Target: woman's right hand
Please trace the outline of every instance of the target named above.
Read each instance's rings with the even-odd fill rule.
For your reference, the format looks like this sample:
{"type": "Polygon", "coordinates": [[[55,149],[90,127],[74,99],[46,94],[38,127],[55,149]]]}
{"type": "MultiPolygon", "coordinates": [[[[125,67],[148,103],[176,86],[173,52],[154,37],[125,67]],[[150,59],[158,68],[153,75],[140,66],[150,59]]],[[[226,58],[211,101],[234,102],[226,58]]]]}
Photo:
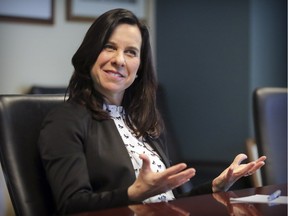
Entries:
{"type": "Polygon", "coordinates": [[[193,168],[186,169],[187,165],[184,163],[180,163],[176,165],[172,166],[161,172],[156,173],[151,170],[149,157],[144,154],[140,154],[140,158],[142,159],[143,163],[138,177],[132,185],[128,189],[128,196],[131,201],[142,201],[146,199],[156,195],[178,187],[191,179],[194,176],[196,172],[193,168]]]}

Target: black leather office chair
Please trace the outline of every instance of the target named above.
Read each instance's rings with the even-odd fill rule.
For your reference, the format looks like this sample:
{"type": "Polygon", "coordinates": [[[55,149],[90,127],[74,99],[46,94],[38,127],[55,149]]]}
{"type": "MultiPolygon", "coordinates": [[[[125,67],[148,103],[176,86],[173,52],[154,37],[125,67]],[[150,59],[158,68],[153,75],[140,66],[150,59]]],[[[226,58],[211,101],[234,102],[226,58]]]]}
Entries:
{"type": "Polygon", "coordinates": [[[283,183],[287,183],[287,96],[288,92],[287,88],[259,88],[254,91],[253,96],[253,105],[255,133],[256,142],[259,154],[260,155],[267,155],[266,165],[261,169],[261,173],[263,185],[276,184],[283,183]]]}
{"type": "Polygon", "coordinates": [[[55,87],[39,86],[32,86],[30,90],[29,89],[28,94],[65,94],[67,89],[67,88],[63,86],[55,87]]]}
{"type": "Polygon", "coordinates": [[[49,186],[47,182],[40,158],[37,149],[37,142],[42,120],[49,111],[54,107],[64,101],[64,95],[0,95],[0,159],[7,186],[14,210],[16,215],[27,216],[42,216],[54,214],[54,205],[49,186]]]}

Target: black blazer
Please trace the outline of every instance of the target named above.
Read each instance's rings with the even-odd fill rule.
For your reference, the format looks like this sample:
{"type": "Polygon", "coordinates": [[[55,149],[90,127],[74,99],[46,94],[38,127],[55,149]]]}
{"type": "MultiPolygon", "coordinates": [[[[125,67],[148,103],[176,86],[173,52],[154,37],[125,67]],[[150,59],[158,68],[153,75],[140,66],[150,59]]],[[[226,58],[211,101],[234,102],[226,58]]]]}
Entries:
{"type": "MultiPolygon", "coordinates": [[[[98,121],[93,119],[91,114],[85,107],[75,104],[69,103],[65,103],[49,113],[44,121],[39,140],[39,149],[48,180],[52,190],[58,213],[72,213],[102,209],[132,204],[128,199],[127,190],[130,185],[135,181],[135,172],[126,148],[116,127],[113,120],[108,120],[98,121]]],[[[149,139],[150,146],[154,147],[163,160],[166,166],[169,167],[169,159],[166,157],[167,153],[160,140],[155,140],[149,139]]],[[[211,182],[191,193],[207,193],[211,192],[211,182]]]]}

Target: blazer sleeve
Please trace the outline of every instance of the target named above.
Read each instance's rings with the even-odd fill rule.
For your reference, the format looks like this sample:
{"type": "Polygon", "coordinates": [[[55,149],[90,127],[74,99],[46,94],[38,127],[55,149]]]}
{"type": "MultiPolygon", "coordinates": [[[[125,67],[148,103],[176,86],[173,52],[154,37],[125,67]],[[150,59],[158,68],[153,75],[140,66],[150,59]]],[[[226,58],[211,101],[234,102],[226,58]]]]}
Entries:
{"type": "Polygon", "coordinates": [[[58,213],[63,214],[74,213],[108,208],[131,204],[129,200],[127,192],[128,188],[119,188],[114,190],[102,192],[94,192],[90,183],[85,156],[85,134],[87,130],[86,126],[92,119],[86,109],[73,108],[71,104],[65,104],[65,105],[51,112],[46,118],[43,124],[39,139],[38,145],[41,158],[46,172],[47,178],[52,190],[58,213]]]}

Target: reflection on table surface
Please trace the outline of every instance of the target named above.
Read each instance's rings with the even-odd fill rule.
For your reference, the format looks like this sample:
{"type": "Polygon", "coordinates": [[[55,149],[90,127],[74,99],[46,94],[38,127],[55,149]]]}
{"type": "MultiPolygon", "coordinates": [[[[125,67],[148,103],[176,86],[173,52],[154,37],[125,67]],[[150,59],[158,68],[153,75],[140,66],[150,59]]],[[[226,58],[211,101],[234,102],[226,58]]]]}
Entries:
{"type": "Polygon", "coordinates": [[[239,197],[233,192],[228,192],[226,193],[216,193],[212,194],[215,199],[216,200],[220,203],[222,203],[227,209],[228,215],[235,215],[235,216],[239,215],[260,216],[262,215],[260,211],[253,205],[255,204],[243,203],[230,203],[230,198],[234,198],[239,197]]]}
{"type": "Polygon", "coordinates": [[[282,195],[287,195],[287,184],[283,184],[281,185],[273,185],[256,188],[251,188],[239,190],[196,196],[182,198],[166,203],[160,203],[137,205],[133,205],[125,207],[104,210],[79,214],[77,216],[124,216],[178,216],[200,215],[202,216],[219,215],[244,216],[242,215],[255,216],[287,216],[287,204],[272,205],[260,203],[230,203],[230,197],[240,197],[258,194],[270,194],[279,188],[282,192],[282,195]]]}

